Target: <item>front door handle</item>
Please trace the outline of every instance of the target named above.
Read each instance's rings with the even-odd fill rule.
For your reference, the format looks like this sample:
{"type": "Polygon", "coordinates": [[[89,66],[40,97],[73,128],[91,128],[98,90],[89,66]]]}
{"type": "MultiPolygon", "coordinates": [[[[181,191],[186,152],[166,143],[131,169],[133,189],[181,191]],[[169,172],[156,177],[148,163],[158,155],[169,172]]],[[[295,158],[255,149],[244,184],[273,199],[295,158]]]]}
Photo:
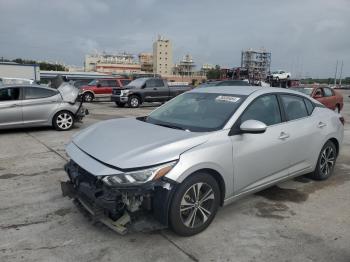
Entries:
{"type": "Polygon", "coordinates": [[[283,140],[289,138],[289,134],[285,133],[286,132],[281,132],[279,138],[279,139],[283,140]]]}
{"type": "Polygon", "coordinates": [[[322,122],[319,122],[318,125],[319,128],[323,128],[323,127],[327,126],[327,124],[322,122]]]}
{"type": "Polygon", "coordinates": [[[153,90],[159,90],[157,88],[153,88],[153,90]]]}
{"type": "Polygon", "coordinates": [[[13,105],[10,105],[10,107],[17,107],[19,105],[15,104],[11,104],[13,105]]]}

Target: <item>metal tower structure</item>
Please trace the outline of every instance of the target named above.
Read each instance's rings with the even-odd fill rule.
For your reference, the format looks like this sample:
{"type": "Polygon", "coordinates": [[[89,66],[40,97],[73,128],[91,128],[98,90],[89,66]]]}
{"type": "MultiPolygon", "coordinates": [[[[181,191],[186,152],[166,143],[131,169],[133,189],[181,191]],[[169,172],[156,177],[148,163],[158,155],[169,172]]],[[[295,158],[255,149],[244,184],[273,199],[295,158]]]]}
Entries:
{"type": "Polygon", "coordinates": [[[266,51],[265,49],[259,49],[257,50],[249,48],[251,49],[244,50],[242,51],[241,56],[241,67],[248,70],[250,80],[254,81],[258,81],[265,80],[270,71],[271,59],[271,52],[266,51]]]}

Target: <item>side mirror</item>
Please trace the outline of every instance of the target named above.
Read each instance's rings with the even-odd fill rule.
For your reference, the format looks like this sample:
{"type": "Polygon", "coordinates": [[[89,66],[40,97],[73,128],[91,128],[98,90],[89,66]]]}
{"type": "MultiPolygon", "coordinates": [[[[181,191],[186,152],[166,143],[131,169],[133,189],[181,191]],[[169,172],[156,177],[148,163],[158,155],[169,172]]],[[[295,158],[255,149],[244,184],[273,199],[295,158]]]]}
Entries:
{"type": "Polygon", "coordinates": [[[146,83],[145,83],[141,86],[141,90],[142,89],[146,88],[146,83]]]}
{"type": "Polygon", "coordinates": [[[267,128],[266,124],[260,121],[256,120],[246,120],[240,125],[240,129],[242,133],[247,133],[256,134],[263,133],[265,132],[267,128]]]}
{"type": "Polygon", "coordinates": [[[101,87],[101,83],[97,83],[96,87],[97,85],[97,87],[101,87]]]}

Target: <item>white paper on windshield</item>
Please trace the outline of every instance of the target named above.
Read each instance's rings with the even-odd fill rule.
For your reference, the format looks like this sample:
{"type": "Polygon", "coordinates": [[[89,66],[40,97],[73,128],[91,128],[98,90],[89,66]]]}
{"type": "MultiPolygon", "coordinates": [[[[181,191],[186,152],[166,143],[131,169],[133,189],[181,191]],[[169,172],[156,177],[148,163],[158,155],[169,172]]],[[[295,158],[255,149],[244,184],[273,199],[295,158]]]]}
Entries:
{"type": "Polygon", "coordinates": [[[216,97],[216,100],[219,101],[226,102],[235,103],[241,99],[239,97],[229,96],[219,95],[221,96],[216,97]]]}

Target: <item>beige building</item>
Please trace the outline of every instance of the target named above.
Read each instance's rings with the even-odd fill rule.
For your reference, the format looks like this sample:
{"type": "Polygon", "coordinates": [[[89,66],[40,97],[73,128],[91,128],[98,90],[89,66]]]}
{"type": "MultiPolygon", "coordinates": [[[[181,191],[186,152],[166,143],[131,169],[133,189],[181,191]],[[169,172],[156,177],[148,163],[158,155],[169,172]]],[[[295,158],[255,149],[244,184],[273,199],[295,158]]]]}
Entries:
{"type": "Polygon", "coordinates": [[[173,66],[173,60],[172,45],[170,41],[171,40],[166,39],[163,37],[159,36],[157,40],[153,43],[153,72],[157,74],[164,75],[170,75],[172,74],[173,66]]]}
{"type": "Polygon", "coordinates": [[[108,54],[102,53],[104,54],[94,54],[85,56],[84,68],[86,72],[98,72],[110,74],[114,73],[115,74],[122,74],[141,73],[141,65],[135,60],[133,55],[128,53],[116,54],[108,54]]]}
{"type": "Polygon", "coordinates": [[[152,73],[153,71],[153,54],[151,53],[140,53],[139,56],[139,62],[141,66],[141,71],[146,72],[152,73]]]}

